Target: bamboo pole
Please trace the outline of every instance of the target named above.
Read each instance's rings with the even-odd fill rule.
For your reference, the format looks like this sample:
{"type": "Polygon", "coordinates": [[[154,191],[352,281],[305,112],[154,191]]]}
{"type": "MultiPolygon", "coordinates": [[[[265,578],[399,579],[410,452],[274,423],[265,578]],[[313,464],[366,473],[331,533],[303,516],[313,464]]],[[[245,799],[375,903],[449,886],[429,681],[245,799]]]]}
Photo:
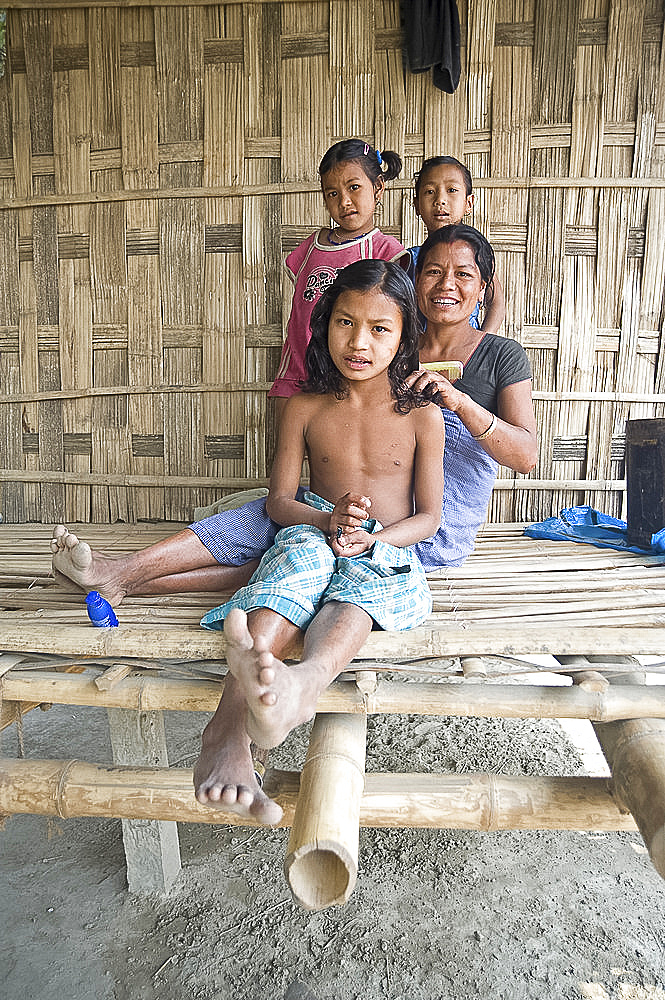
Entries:
{"type": "MultiPolygon", "coordinates": [[[[497,830],[636,830],[632,815],[621,810],[612,795],[610,779],[582,777],[546,777],[469,774],[367,773],[361,802],[359,823],[362,827],[497,830]]],[[[112,818],[158,819],[258,827],[258,821],[199,804],[194,796],[191,769],[98,765],[76,760],[0,759],[0,815],[26,814],[51,815],[67,818],[93,816],[112,818]]],[[[268,795],[277,800],[285,812],[279,827],[292,824],[298,795],[299,775],[295,772],[267,770],[264,787],[268,795]]]]}
{"type": "MultiPolygon", "coordinates": [[[[15,393],[0,398],[0,406],[55,400],[60,401],[84,398],[94,398],[105,395],[116,396],[142,396],[199,393],[203,394],[218,393],[226,393],[233,394],[248,390],[247,385],[241,382],[231,382],[227,381],[221,382],[123,386],[122,385],[78,386],[74,388],[15,393]]],[[[576,401],[665,403],[665,393],[597,391],[593,390],[578,392],[555,390],[550,391],[534,390],[532,394],[534,400],[556,402],[576,401]]],[[[273,382],[266,381],[252,384],[251,390],[269,391],[273,382]]],[[[234,331],[237,335],[242,333],[242,328],[234,331]]],[[[246,332],[254,329],[247,327],[246,332]]]]}
{"type": "MultiPolygon", "coordinates": [[[[380,680],[374,691],[361,691],[353,681],[352,673],[348,680],[337,680],[320,696],[317,707],[320,712],[355,714],[414,714],[438,716],[523,718],[577,718],[603,722],[642,717],[665,718],[665,686],[633,685],[591,692],[578,685],[572,686],[441,683],[380,680]]],[[[92,675],[14,669],[3,678],[4,701],[129,708],[139,711],[160,710],[215,711],[223,690],[223,681],[139,674],[130,676],[107,689],[100,689],[92,675]]],[[[377,668],[390,669],[390,664],[377,664],[377,668]]]]}
{"type": "Polygon", "coordinates": [[[665,878],[665,719],[635,719],[593,726],[610,767],[616,796],[632,813],[645,843],[654,866],[661,876],[665,878]]]}
{"type": "MultiPolygon", "coordinates": [[[[510,626],[498,624],[489,629],[483,622],[457,622],[446,617],[440,623],[396,633],[376,631],[371,634],[358,655],[363,658],[398,659],[469,655],[604,654],[659,655],[663,652],[662,623],[643,626],[622,625],[618,627],[558,624],[548,627],[519,620],[510,626]]],[[[0,650],[123,659],[144,657],[147,648],[155,659],[223,659],[225,646],[223,633],[207,632],[195,626],[164,628],[162,624],[137,626],[123,625],[113,629],[95,629],[85,625],[55,625],[38,620],[33,623],[23,618],[16,621],[6,614],[0,618],[0,650]]]]}
{"type": "MultiPolygon", "coordinates": [[[[618,800],[633,814],[654,866],[661,876],[665,877],[665,718],[648,719],[634,718],[603,724],[594,724],[594,729],[611,771],[614,790],[618,800]]],[[[638,690],[645,685],[644,669],[633,656],[616,656],[613,662],[602,662],[599,656],[559,657],[564,664],[579,668],[585,664],[601,673],[603,667],[614,670],[625,668],[627,673],[609,675],[607,679],[614,689],[625,690],[629,685],[638,690]]]]}
{"type": "MultiPolygon", "coordinates": [[[[39,207],[72,206],[107,203],[214,198],[250,198],[265,195],[279,195],[313,193],[319,193],[319,185],[314,182],[291,182],[252,184],[241,184],[231,187],[223,185],[208,187],[177,187],[165,189],[124,190],[81,192],[62,194],[38,195],[0,200],[0,212],[39,207]]],[[[527,191],[537,189],[608,190],[617,192],[623,189],[659,190],[665,188],[665,178],[655,177],[642,178],[632,177],[559,178],[526,177],[476,178],[473,185],[476,190],[527,191]]],[[[410,190],[413,182],[397,180],[391,183],[394,190],[410,190]]],[[[180,0],[173,0],[173,6],[181,6],[180,0]]],[[[63,1],[70,7],[70,0],[63,1]]],[[[86,0],[82,5],[90,6],[86,0]]]]}
{"type": "Polygon", "coordinates": [[[316,717],[300,782],[300,790],[284,865],[285,873],[295,899],[307,910],[318,910],[345,903],[353,890],[357,877],[360,805],[363,791],[366,741],[366,716],[338,715],[323,714],[316,717]]]}

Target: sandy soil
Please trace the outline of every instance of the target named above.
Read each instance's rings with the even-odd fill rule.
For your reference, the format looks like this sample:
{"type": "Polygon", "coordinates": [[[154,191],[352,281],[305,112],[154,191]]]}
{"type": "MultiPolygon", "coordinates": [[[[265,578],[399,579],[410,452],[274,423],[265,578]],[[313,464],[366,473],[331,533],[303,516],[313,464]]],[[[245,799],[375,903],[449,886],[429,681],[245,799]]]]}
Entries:
{"type": "MultiPolygon", "coordinates": [[[[6,1000],[151,1000],[156,997],[195,1000],[346,1000],[350,998],[428,1000],[483,998],[583,998],[587,1000],[665,1000],[665,884],[654,871],[638,834],[576,833],[472,833],[460,831],[362,831],[358,885],[346,906],[319,913],[305,913],[293,903],[282,872],[287,832],[182,824],[179,828],[184,869],[169,897],[128,895],[119,820],[52,820],[36,816],[14,816],[0,835],[0,894],[3,916],[0,944],[0,995],[6,1000]]],[[[582,761],[558,724],[524,721],[427,720],[384,717],[370,720],[368,769],[435,770],[502,770],[509,773],[581,773],[582,761]]],[[[55,707],[47,713],[32,712],[24,721],[25,755],[111,760],[104,710],[55,707]]],[[[172,712],[167,719],[171,763],[189,767],[196,757],[204,716],[172,712]]],[[[280,767],[303,763],[306,735],[301,731],[274,761],[280,767]]],[[[17,735],[12,729],[3,735],[3,752],[15,756],[17,735]]]]}

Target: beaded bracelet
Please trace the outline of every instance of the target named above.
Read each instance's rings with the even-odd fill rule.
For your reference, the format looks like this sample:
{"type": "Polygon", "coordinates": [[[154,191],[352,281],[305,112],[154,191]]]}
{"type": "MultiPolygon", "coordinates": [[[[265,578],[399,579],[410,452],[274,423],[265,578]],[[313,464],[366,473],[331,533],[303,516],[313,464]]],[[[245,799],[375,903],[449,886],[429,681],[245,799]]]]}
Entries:
{"type": "Polygon", "coordinates": [[[498,420],[497,416],[493,414],[491,422],[487,429],[479,435],[472,435],[474,440],[479,441],[483,440],[489,437],[495,430],[497,426],[498,420]]]}

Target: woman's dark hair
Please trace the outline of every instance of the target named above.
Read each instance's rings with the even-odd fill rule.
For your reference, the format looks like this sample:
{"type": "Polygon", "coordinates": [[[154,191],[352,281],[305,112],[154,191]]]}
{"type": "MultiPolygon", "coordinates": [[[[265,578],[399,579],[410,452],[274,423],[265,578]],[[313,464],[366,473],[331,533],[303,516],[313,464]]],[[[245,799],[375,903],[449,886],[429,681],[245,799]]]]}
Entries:
{"type": "Polygon", "coordinates": [[[305,358],[307,377],[300,386],[304,392],[325,394],[332,393],[340,400],[348,395],[348,388],[342,375],[334,364],[328,348],[328,331],[330,319],[338,298],[347,291],[365,292],[376,289],[396,304],[402,315],[402,329],[398,349],[387,370],[392,393],[396,401],[395,409],[401,413],[407,413],[415,406],[424,405],[428,400],[404,385],[404,379],[413,369],[413,359],[417,354],[421,332],[418,320],[413,286],[402,267],[398,263],[374,259],[365,259],[352,263],[340,271],[336,279],[325,291],[314,307],[310,320],[311,336],[305,358]]]}
{"type": "Polygon", "coordinates": [[[469,170],[463,163],[453,156],[442,155],[429,158],[424,161],[419,171],[415,176],[415,195],[418,196],[422,184],[428,172],[440,166],[448,165],[456,167],[461,173],[463,178],[467,198],[472,192],[472,178],[469,170]]]}
{"type": "Polygon", "coordinates": [[[462,223],[443,227],[431,233],[422,245],[418,254],[416,265],[416,279],[422,271],[428,255],[433,248],[440,244],[451,244],[455,242],[464,242],[470,246],[474,254],[474,258],[479,270],[481,279],[487,287],[486,298],[488,293],[491,299],[493,292],[492,284],[495,271],[495,256],[491,245],[488,241],[478,230],[462,223]]]}
{"type": "Polygon", "coordinates": [[[395,152],[387,150],[380,153],[364,140],[353,138],[337,142],[327,150],[319,165],[318,171],[321,178],[329,171],[340,164],[353,161],[359,163],[369,179],[374,184],[380,177],[385,181],[390,181],[398,176],[402,168],[402,161],[399,155],[395,152]]]}

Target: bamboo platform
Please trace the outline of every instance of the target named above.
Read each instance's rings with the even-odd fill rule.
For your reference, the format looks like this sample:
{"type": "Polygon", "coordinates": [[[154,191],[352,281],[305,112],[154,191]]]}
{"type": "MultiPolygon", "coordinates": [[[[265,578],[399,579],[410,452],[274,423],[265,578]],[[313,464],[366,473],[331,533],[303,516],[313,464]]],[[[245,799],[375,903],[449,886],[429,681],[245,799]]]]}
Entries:
{"type": "MultiPolygon", "coordinates": [[[[519,524],[490,524],[481,532],[476,550],[464,566],[430,575],[434,611],[424,626],[406,633],[373,632],[356,661],[321,697],[303,773],[268,770],[265,787],[285,810],[281,825],[292,827],[285,868],[294,895],[306,907],[316,909],[346,901],[356,880],[359,825],[485,829],[640,829],[658,873],[665,874],[665,686],[645,686],[638,657],[665,653],[665,559],[564,542],[526,539],[519,524]],[[612,771],[612,779],[441,774],[365,774],[365,723],[376,712],[443,716],[588,719],[593,723],[612,771]],[[549,656],[547,671],[558,670],[570,682],[564,686],[533,682],[535,656],[549,656]],[[515,683],[526,672],[530,683],[515,683]]],[[[98,630],[88,624],[82,592],[66,588],[51,576],[47,525],[0,525],[0,729],[18,723],[27,710],[43,704],[92,705],[107,707],[115,764],[3,759],[0,763],[0,814],[49,813],[63,817],[93,815],[123,818],[130,889],[168,889],[179,869],[176,820],[251,825],[234,814],[199,806],[192,794],[191,771],[170,769],[166,760],[162,712],[171,709],[212,712],[220,697],[224,673],[224,637],[198,627],[201,614],[222,600],[220,594],[132,598],[120,605],[118,629],[98,630]],[[135,825],[153,831],[137,846],[135,825]]],[[[112,555],[142,547],[179,528],[173,523],[81,527],[80,534],[112,555]]]]}

